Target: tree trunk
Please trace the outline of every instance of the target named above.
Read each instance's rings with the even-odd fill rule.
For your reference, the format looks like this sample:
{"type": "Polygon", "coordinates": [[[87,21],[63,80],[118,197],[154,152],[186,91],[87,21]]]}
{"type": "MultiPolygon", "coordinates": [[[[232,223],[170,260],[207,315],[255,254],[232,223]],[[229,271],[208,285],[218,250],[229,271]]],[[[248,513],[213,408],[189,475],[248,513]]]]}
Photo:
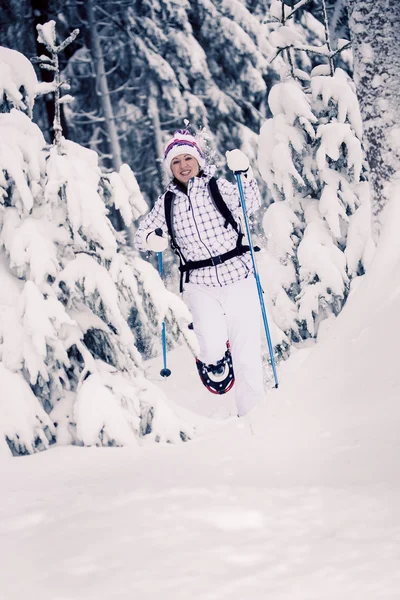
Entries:
{"type": "Polygon", "coordinates": [[[93,0],[87,0],[86,5],[90,31],[90,37],[91,51],[94,60],[96,72],[96,77],[98,88],[98,94],[100,101],[108,137],[112,159],[112,166],[115,171],[119,171],[122,164],[121,152],[110,96],[100,39],[97,29],[94,6],[93,0]]]}
{"type": "Polygon", "coordinates": [[[400,16],[400,2],[396,0],[347,0],[350,27],[354,56],[354,74],[363,122],[366,153],[370,169],[374,228],[375,235],[380,231],[380,214],[387,203],[391,193],[391,185],[400,173],[400,16]]]}
{"type": "Polygon", "coordinates": [[[156,160],[156,165],[159,183],[159,188],[158,192],[161,193],[166,185],[170,182],[167,177],[163,168],[163,155],[164,151],[158,104],[159,91],[157,85],[152,78],[150,78],[148,91],[149,95],[148,100],[148,114],[151,120],[153,132],[154,145],[154,149],[156,160]]]}
{"type": "MultiPolygon", "coordinates": [[[[86,7],[90,33],[90,44],[96,72],[96,83],[98,90],[97,94],[100,101],[102,114],[104,118],[107,134],[113,169],[118,172],[123,164],[121,154],[121,150],[116,127],[110,95],[100,39],[97,29],[97,25],[95,15],[95,9],[93,0],[87,0],[86,7]]],[[[110,213],[112,221],[117,230],[122,231],[124,228],[123,220],[118,210],[115,210],[110,213]]],[[[131,235],[128,230],[128,239],[131,244],[131,235]]]]}

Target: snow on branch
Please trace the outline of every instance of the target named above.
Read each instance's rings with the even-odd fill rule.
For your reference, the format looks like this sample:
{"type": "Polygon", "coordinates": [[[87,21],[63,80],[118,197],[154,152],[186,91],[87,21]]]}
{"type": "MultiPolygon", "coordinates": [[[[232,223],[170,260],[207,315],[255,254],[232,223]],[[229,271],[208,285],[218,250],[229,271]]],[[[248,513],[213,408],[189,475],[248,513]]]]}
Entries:
{"type": "MultiPolygon", "coordinates": [[[[58,148],[61,143],[62,131],[60,105],[64,103],[73,102],[73,97],[68,95],[61,97],[61,90],[66,88],[66,83],[61,80],[59,61],[59,54],[69,45],[74,41],[79,34],[79,29],[75,29],[62,43],[57,46],[56,41],[56,24],[54,19],[44,24],[37,24],[38,37],[38,41],[45,45],[51,57],[42,56],[36,59],[42,69],[54,71],[55,76],[52,84],[54,93],[55,107],[55,115],[53,124],[55,136],[55,141],[58,148]]],[[[49,93],[49,88],[42,88],[38,87],[38,92],[45,93],[49,93]]]]}
{"type": "Polygon", "coordinates": [[[0,436],[7,439],[13,455],[29,454],[33,453],[36,447],[41,446],[43,450],[48,447],[56,432],[54,425],[38,401],[22,374],[8,369],[4,364],[0,362],[0,436]]]}
{"type": "MultiPolygon", "coordinates": [[[[147,357],[156,355],[161,319],[165,320],[171,328],[171,344],[178,340],[190,319],[180,298],[167,292],[156,270],[133,253],[127,253],[109,218],[109,206],[117,206],[128,224],[148,209],[135,177],[128,165],[122,165],[117,173],[101,174],[97,153],[65,139],[49,148],[39,128],[21,111],[16,80],[11,78],[4,87],[15,94],[12,105],[9,94],[0,117],[0,437],[1,453],[6,448],[14,454],[24,454],[47,448],[52,442],[102,445],[141,444],[144,436],[153,441],[182,441],[194,436],[194,427],[183,421],[158,387],[147,382],[144,376],[142,355],[147,357]]],[[[54,29],[50,28],[44,33],[49,46],[54,42],[54,29]]]]}
{"type": "MultiPolygon", "coordinates": [[[[359,106],[353,82],[343,70],[334,68],[334,56],[349,47],[348,40],[341,40],[336,50],[332,48],[328,28],[325,0],[321,0],[324,17],[323,27],[307,27],[290,20],[291,13],[284,0],[275,0],[270,4],[276,30],[270,33],[269,40],[276,50],[272,58],[281,55],[286,64],[281,73],[281,82],[272,87],[268,100],[272,118],[266,120],[260,131],[258,161],[259,171],[269,187],[274,203],[268,207],[263,223],[267,242],[267,252],[263,264],[265,268],[264,276],[272,287],[271,298],[271,312],[275,322],[291,343],[317,335],[320,322],[331,315],[337,315],[347,298],[351,277],[358,276],[370,254],[368,215],[369,205],[361,186],[365,174],[364,159],[361,142],[362,126],[359,106]],[[297,64],[310,66],[311,59],[304,60],[304,53],[317,56],[317,64],[309,74],[297,64]]],[[[300,9],[306,3],[298,2],[293,9],[300,9]]],[[[309,24],[311,14],[304,21],[309,24]]]]}
{"type": "Polygon", "coordinates": [[[23,55],[15,50],[3,47],[0,47],[0,107],[4,103],[1,113],[8,112],[13,108],[26,112],[31,118],[36,92],[36,88],[38,83],[35,71],[30,61],[23,55]]]}
{"type": "Polygon", "coordinates": [[[289,19],[301,8],[310,2],[310,0],[299,0],[293,7],[293,8],[289,14],[286,18],[289,19]]]}

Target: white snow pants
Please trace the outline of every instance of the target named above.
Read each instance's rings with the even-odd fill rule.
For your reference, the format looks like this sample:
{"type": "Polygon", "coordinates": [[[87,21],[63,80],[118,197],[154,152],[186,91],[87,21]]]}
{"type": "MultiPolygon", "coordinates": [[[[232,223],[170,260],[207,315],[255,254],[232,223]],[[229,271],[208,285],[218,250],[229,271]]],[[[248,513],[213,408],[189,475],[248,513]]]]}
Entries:
{"type": "Polygon", "coordinates": [[[243,416],[253,408],[264,397],[263,372],[261,354],[261,312],[256,283],[252,274],[245,279],[222,287],[214,287],[188,283],[184,287],[184,299],[192,313],[194,330],[199,344],[199,360],[207,364],[214,364],[224,356],[226,349],[226,343],[229,339],[235,377],[235,396],[238,415],[243,416]]]}

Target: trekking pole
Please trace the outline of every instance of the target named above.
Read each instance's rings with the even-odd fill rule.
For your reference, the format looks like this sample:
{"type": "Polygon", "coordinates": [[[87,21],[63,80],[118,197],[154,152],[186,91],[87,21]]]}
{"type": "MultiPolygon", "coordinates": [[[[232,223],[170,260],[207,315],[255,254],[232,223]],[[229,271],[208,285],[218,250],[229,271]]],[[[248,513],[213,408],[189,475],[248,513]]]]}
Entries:
{"type": "MultiPolygon", "coordinates": [[[[162,340],[163,362],[163,368],[160,372],[161,377],[169,377],[171,374],[171,370],[167,368],[167,361],[166,354],[167,356],[166,337],[166,328],[165,321],[163,318],[162,325],[162,340]]],[[[158,269],[161,279],[163,276],[163,269],[162,252],[158,252],[158,269]]]]}
{"type": "Polygon", "coordinates": [[[245,200],[241,176],[242,171],[235,171],[234,173],[237,183],[239,192],[240,200],[244,218],[252,262],[259,298],[267,341],[275,383],[275,388],[278,388],[278,380],[273,352],[273,348],[270,333],[261,284],[255,260],[254,249],[252,242],[248,218],[246,209],[245,200]]]}

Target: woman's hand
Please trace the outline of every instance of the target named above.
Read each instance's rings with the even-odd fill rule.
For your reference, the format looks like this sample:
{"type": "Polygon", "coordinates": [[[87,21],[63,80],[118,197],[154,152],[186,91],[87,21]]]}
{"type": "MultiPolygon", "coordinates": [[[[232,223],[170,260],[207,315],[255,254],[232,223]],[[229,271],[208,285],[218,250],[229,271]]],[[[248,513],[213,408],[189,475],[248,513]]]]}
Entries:
{"type": "Polygon", "coordinates": [[[241,151],[238,149],[234,149],[234,150],[226,152],[227,166],[228,164],[229,169],[235,172],[246,172],[249,168],[250,165],[248,157],[241,151]]]}
{"type": "Polygon", "coordinates": [[[168,246],[168,241],[167,237],[165,237],[161,228],[157,228],[156,230],[152,231],[148,234],[146,238],[146,242],[148,249],[154,252],[163,252],[168,246]]]}

